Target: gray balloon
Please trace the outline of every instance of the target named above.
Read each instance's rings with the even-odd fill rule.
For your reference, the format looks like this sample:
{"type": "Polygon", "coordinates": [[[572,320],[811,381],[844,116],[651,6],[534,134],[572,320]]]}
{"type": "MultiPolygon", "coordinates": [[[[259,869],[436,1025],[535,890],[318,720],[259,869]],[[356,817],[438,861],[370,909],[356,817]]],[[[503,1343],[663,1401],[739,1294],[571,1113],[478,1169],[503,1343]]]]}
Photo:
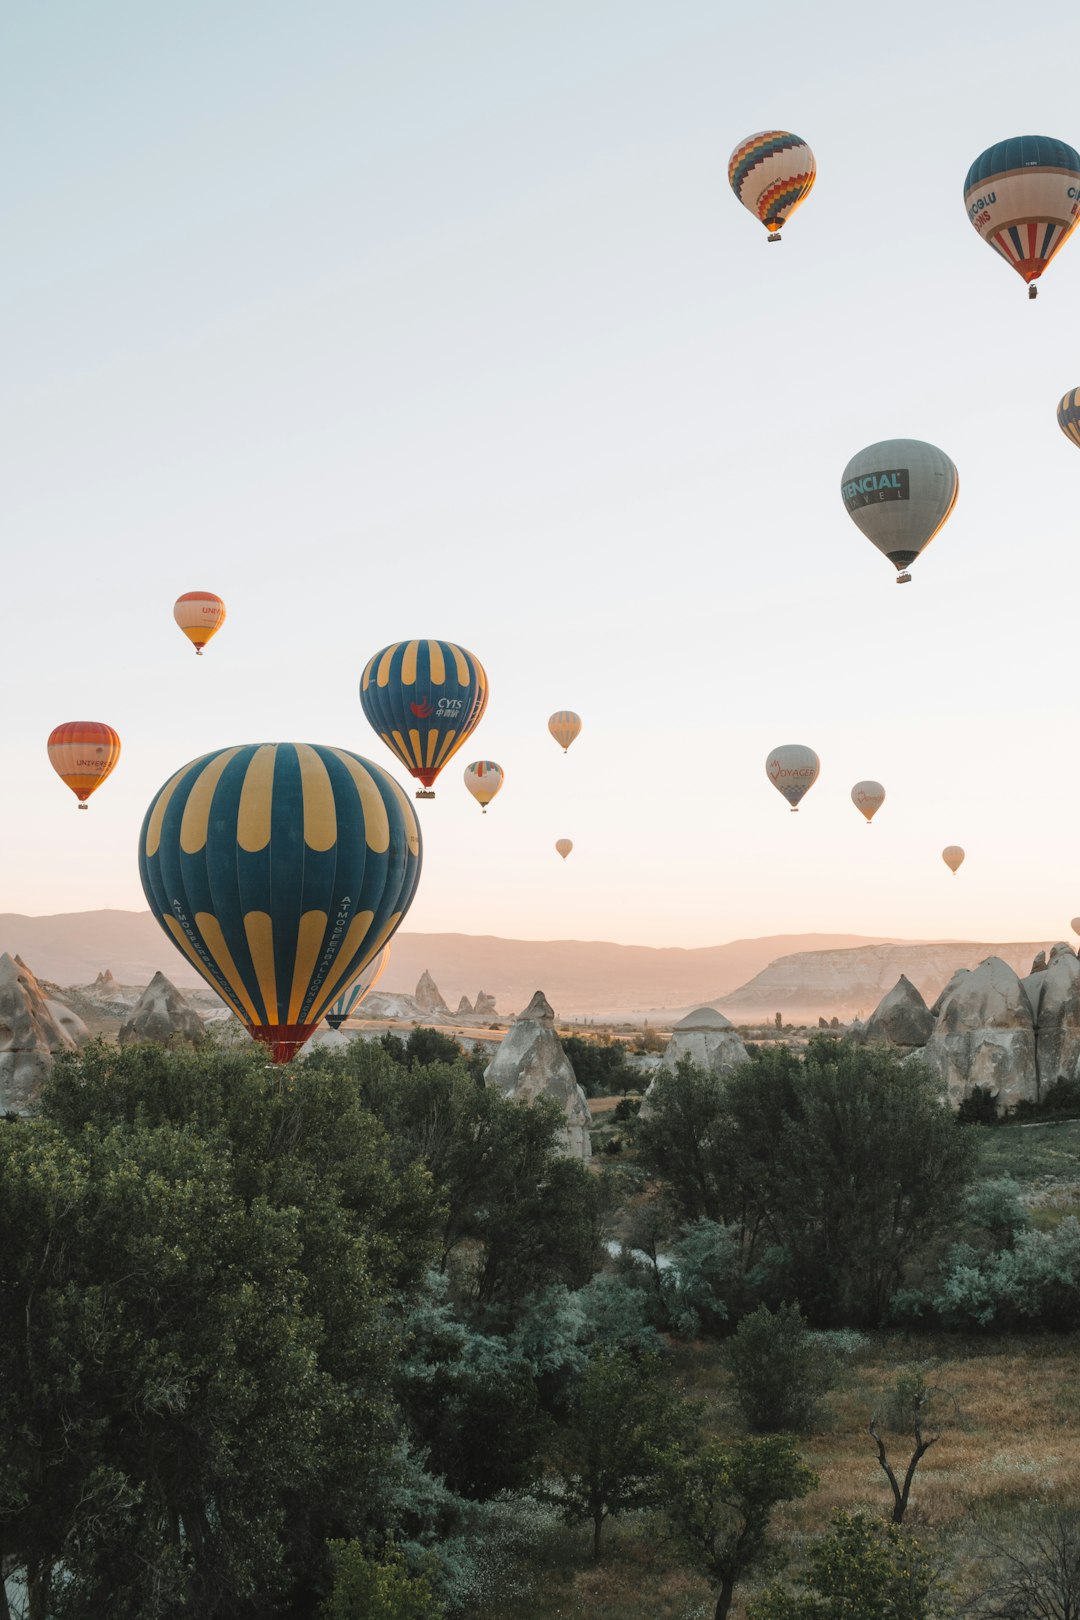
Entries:
{"type": "Polygon", "coordinates": [[[872,444],[855,455],[844,470],[841,493],[847,511],[861,531],[898,569],[898,584],[910,581],[909,566],[929,544],[950,515],[958,497],[958,471],[949,457],[936,446],[919,440],[895,439],[872,444]]]}

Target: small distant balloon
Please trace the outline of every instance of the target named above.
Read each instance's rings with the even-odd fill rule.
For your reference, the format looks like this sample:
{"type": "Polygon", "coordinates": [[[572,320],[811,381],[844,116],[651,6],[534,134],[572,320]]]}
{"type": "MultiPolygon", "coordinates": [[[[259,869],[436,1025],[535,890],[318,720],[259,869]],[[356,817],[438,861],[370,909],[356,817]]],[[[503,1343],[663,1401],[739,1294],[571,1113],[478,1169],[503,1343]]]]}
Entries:
{"type": "Polygon", "coordinates": [[[1065,394],[1059,403],[1057,410],[1057,420],[1062,431],[1073,444],[1080,446],[1080,388],[1075,388],[1065,394]]]}
{"type": "Polygon", "coordinates": [[[873,817],[884,801],[886,796],[883,786],[876,781],[866,780],[856,784],[851,791],[852,801],[866,819],[868,826],[872,821],[873,817]]]}
{"type": "Polygon", "coordinates": [[[980,235],[1029,285],[1029,298],[1038,293],[1034,284],[1071,234],[1078,221],[1077,197],[1080,186],[1080,156],[1069,144],[1053,138],[1028,135],[1000,141],[983,152],[971,166],[964,184],[964,200],[969,219],[980,235]]]}
{"type": "Polygon", "coordinates": [[[797,812],[800,801],[816,781],[820,770],[820,760],[813,750],[803,745],[789,744],[774,748],[767,757],[766,768],[768,778],[789,804],[793,812],[797,812]]]}
{"type": "Polygon", "coordinates": [[[390,959],[391,947],[388,943],[366,966],[352,984],[335,1002],[325,1016],[329,1026],[336,1032],[349,1016],[353,1015],[382,976],[390,959]]]}
{"type": "Polygon", "coordinates": [[[958,472],[948,455],[932,444],[912,439],[891,439],[867,446],[850,460],[842,475],[841,493],[845,508],[857,527],[897,569],[897,583],[910,582],[909,566],[916,560],[947,521],[958,499],[958,472]]]}
{"type": "Polygon", "coordinates": [[[1073,931],[1079,935],[1080,935],[1080,917],[1074,917],[1071,921],[1070,925],[1073,931]]]}
{"type": "Polygon", "coordinates": [[[555,848],[562,858],[564,862],[573,849],[573,843],[571,839],[561,838],[555,842],[555,848]]]}
{"type": "Polygon", "coordinates": [[[226,616],[226,609],[223,600],[213,592],[193,591],[181,595],[174,604],[174,619],[184,634],[193,644],[197,655],[201,656],[203,649],[224,623],[226,616]]]}
{"type": "Polygon", "coordinates": [[[560,710],[551,715],[548,722],[548,728],[550,733],[565,753],[582,730],[582,722],[580,716],[570,710],[560,710]]]}
{"type": "Polygon", "coordinates": [[[476,761],[465,767],[463,777],[466,788],[481,806],[485,815],[487,806],[499,792],[504,782],[504,772],[498,764],[492,761],[476,761]]]}
{"type": "Polygon", "coordinates": [[[770,130],[757,133],[740,142],[731,155],[728,166],[729,183],[736,197],[767,229],[769,242],[780,240],[780,230],[809,194],[816,180],[816,164],[810,146],[798,136],[783,130],[770,130]]]}
{"type": "Polygon", "coordinates": [[[959,867],[963,864],[965,857],[965,852],[961,846],[946,846],[942,852],[942,859],[955,877],[959,867]]]}
{"type": "Polygon", "coordinates": [[[121,748],[120,738],[112,727],[98,722],[68,722],[56,727],[49,736],[47,746],[49,760],[53,768],[78,799],[78,809],[85,810],[87,800],[111,773],[119,759],[121,748]]]}

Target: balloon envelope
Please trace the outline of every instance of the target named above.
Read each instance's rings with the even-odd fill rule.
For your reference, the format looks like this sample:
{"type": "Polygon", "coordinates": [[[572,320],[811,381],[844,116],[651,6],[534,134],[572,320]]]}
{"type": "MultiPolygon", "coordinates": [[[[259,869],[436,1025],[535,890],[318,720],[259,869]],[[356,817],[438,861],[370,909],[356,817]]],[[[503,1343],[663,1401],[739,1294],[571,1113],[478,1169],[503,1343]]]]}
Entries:
{"type": "Polygon", "coordinates": [[[874,443],[854,455],[843,472],[841,494],[847,511],[859,529],[894,565],[905,581],[905,570],[929,544],[951,514],[958,495],[958,472],[951,459],[935,446],[920,440],[896,439],[874,443]]]}
{"type": "Polygon", "coordinates": [[[852,801],[870,824],[876,811],[880,808],[886,797],[885,790],[881,784],[871,779],[856,784],[851,791],[852,801]]]}
{"type": "Polygon", "coordinates": [[[815,158],[807,143],[792,133],[780,130],[770,130],[757,133],[740,142],[730,156],[728,168],[729,183],[739,201],[758,218],[770,233],[770,240],[778,239],[779,232],[812,189],[816,176],[815,158]]]}
{"type": "Polygon", "coordinates": [[[463,775],[466,788],[483,808],[486,814],[486,807],[501,789],[504,779],[504,772],[498,764],[492,761],[476,761],[465,767],[463,775]]]}
{"type": "Polygon", "coordinates": [[[965,859],[965,851],[959,846],[947,846],[942,852],[942,859],[952,872],[954,876],[965,859]]]}
{"type": "Polygon", "coordinates": [[[382,976],[389,961],[391,948],[388,943],[376,956],[371,959],[351,985],[334,1003],[326,1015],[326,1021],[335,1031],[359,1007],[382,976]]]}
{"type": "Polygon", "coordinates": [[[464,743],[480,721],[488,701],[488,683],[484,669],[474,655],[452,643],[433,640],[415,640],[388,645],[370,659],[361,677],[360,700],[368,722],[409,772],[429,790],[442,768],[464,743]]]}
{"type": "Polygon", "coordinates": [[[582,728],[581,718],[573,711],[561,710],[551,714],[548,723],[549,732],[565,752],[580,733],[582,728]]]}
{"type": "Polygon", "coordinates": [[[964,197],[969,219],[979,234],[1029,284],[1037,280],[1077,225],[1080,188],[1080,155],[1065,142],[1042,136],[1022,136],[1000,141],[983,152],[971,166],[964,184],[964,197]]]}
{"type": "Polygon", "coordinates": [[[565,860],[573,848],[573,842],[569,839],[561,838],[556,841],[555,846],[556,850],[564,860],[565,860]]]}
{"type": "Polygon", "coordinates": [[[813,750],[803,745],[792,744],[775,747],[767,757],[766,769],[769,779],[787,801],[793,811],[797,811],[800,801],[817,779],[820,769],[820,761],[813,750]]]}
{"type": "Polygon", "coordinates": [[[56,727],[50,734],[47,745],[49,761],[57,773],[78,799],[80,809],[85,809],[87,799],[111,773],[119,759],[121,748],[120,738],[112,727],[98,722],[68,722],[56,727]]]}
{"type": "Polygon", "coordinates": [[[1075,445],[1080,446],[1080,388],[1069,390],[1059,403],[1057,410],[1057,420],[1062,431],[1075,445]]]}
{"type": "Polygon", "coordinates": [[[201,655],[203,648],[225,621],[226,611],[224,601],[214,593],[202,591],[193,591],[181,595],[174,605],[174,619],[184,634],[194,645],[197,655],[201,655]]]}
{"type": "Polygon", "coordinates": [[[304,1044],[327,1010],[396,931],[414,896],[422,862],[420,832],[413,809],[400,786],[379,767],[342,748],[296,743],[263,743],[221,748],[183,766],[159,791],[148,808],[139,839],[140,876],[149,907],[167,934],[255,1037],[269,1045],[274,1061],[287,1061],[304,1044]]]}
{"type": "Polygon", "coordinates": [[[1073,931],[1079,935],[1080,935],[1080,917],[1076,917],[1071,920],[1070,925],[1073,931]]]}

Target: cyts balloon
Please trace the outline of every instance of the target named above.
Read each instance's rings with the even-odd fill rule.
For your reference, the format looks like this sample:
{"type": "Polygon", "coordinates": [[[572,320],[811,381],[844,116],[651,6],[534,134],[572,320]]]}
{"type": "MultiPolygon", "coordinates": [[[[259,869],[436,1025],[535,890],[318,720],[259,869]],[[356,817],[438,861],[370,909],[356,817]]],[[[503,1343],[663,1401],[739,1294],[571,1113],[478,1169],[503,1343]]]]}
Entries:
{"type": "Polygon", "coordinates": [[[109,775],[118,761],[121,749],[120,737],[112,727],[98,722],[68,722],[56,727],[50,734],[47,745],[49,760],[53,768],[78,799],[78,809],[87,809],[86,801],[109,775]]]}
{"type": "Polygon", "coordinates": [[[180,595],[173,608],[175,621],[194,646],[197,655],[201,656],[203,648],[225,621],[226,611],[224,601],[212,592],[194,591],[180,595]]]}
{"type": "Polygon", "coordinates": [[[871,824],[873,817],[884,801],[886,796],[883,785],[870,779],[856,783],[851,792],[852,801],[866,819],[867,825],[871,824]]]}
{"type": "Polygon", "coordinates": [[[983,152],[971,166],[964,184],[964,198],[969,220],[980,234],[1029,285],[1029,298],[1037,297],[1036,281],[1077,225],[1080,190],[1080,155],[1067,143],[1048,137],[1028,135],[1000,141],[983,152]]]}
{"type": "Polygon", "coordinates": [[[958,496],[958,472],[950,457],[933,445],[918,440],[896,439],[870,444],[851,459],[843,472],[841,493],[846,510],[862,533],[893,563],[898,572],[897,583],[910,582],[909,565],[920,555],[950,516],[958,496]]]}
{"type": "Polygon", "coordinates": [[[422,861],[420,830],[412,807],[400,786],[380,767],[342,748],[298,743],[262,743],[218,749],[181,767],[158,792],[146,813],[139,840],[140,877],[150,909],[171,939],[277,1062],[288,1061],[307,1040],[329,1008],[394,934],[414,897],[422,861]]]}
{"type": "Polygon", "coordinates": [[[488,701],[488,683],[484,669],[474,655],[452,643],[434,640],[414,640],[392,644],[371,657],[363,673],[360,690],[361,705],[370,724],[412,776],[422,782],[416,798],[434,798],[432,786],[442,768],[466,741],[480,721],[488,701]]]}
{"type": "Polygon", "coordinates": [[[800,801],[817,779],[820,769],[820,760],[813,750],[803,745],[792,744],[775,747],[767,757],[766,768],[768,778],[788,802],[793,812],[797,812],[800,801]]]}
{"type": "Polygon", "coordinates": [[[769,242],[779,241],[781,229],[813,188],[816,176],[815,157],[805,141],[790,132],[770,130],[757,133],[740,142],[730,156],[728,168],[729,183],[737,198],[767,228],[769,242]]]}
{"type": "Polygon", "coordinates": [[[484,814],[488,805],[500,790],[504,780],[504,774],[501,767],[493,761],[475,761],[466,767],[463,774],[465,785],[468,790],[481,806],[484,814]]]}

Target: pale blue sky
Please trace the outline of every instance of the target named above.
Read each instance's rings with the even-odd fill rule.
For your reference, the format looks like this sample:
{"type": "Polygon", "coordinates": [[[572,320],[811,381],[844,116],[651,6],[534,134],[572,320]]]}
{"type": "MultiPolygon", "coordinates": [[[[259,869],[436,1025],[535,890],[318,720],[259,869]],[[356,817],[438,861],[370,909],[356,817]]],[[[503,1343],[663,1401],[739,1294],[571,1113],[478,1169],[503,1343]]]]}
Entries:
{"type": "Polygon", "coordinates": [[[983,5],[976,30],[957,8],[613,3],[475,4],[59,3],[10,13],[2,36],[3,498],[7,768],[0,803],[0,910],[141,907],[134,844],[146,802],[179,763],[220,744],[289,737],[347,745],[397,770],[360,713],[356,682],[370,652],[405,635],[454,638],[482,657],[493,685],[488,717],[422,812],[428,860],[409,927],[695,945],[743,935],[816,929],[1004,939],[1061,935],[1080,906],[1074,815],[1080,781],[1074,641],[1080,460],[1053,420],[1058,396],[1080,382],[1080,243],[1067,244],[1036,301],[966,223],[961,186],[970,161],[997,138],[1035,131],[1080,144],[1074,65],[1080,30],[1063,12],[983,5]],[[842,510],[839,475],[856,449],[894,434],[931,439],[954,457],[962,481],[956,513],[903,590],[842,510]],[[798,131],[817,153],[818,187],[775,247],[728,191],[725,163],[739,138],[774,125],[798,131]],[[54,723],[102,718],[122,733],[123,759],[85,816],[49,769],[43,745],[54,723]],[[823,772],[796,821],[764,776],[765,753],[782,740],[816,747],[823,772]],[[170,620],[173,598],[198,587],[225,597],[229,622],[199,662],[170,620]],[[508,782],[486,818],[463,791],[460,768],[475,756],[499,760],[508,782]],[[576,707],[586,728],[565,760],[545,732],[548,712],[576,707]],[[880,778],[889,797],[869,832],[847,796],[860,777],[880,778]],[[969,851],[955,882],[938,856],[953,841],[969,851]],[[564,834],[577,845],[565,867],[551,847],[564,834]]]}

